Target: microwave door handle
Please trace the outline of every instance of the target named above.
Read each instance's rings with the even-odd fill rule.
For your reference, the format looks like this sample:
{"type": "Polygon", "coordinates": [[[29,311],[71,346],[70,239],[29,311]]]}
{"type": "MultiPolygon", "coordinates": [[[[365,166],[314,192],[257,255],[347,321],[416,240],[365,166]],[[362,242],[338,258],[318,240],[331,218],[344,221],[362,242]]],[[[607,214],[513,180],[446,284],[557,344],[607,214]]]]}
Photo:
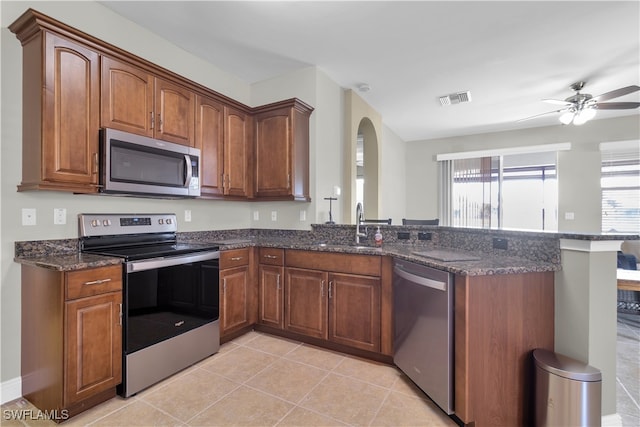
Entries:
{"type": "Polygon", "coordinates": [[[188,154],[184,154],[184,158],[186,169],[186,178],[183,187],[187,189],[190,185],[192,174],[191,158],[188,154]]]}

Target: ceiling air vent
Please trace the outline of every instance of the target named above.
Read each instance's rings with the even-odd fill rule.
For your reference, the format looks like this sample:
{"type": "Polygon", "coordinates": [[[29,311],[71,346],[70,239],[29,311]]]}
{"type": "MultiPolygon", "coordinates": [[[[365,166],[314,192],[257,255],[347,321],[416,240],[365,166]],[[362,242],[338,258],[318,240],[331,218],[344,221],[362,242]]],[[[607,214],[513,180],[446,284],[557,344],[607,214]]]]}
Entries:
{"type": "Polygon", "coordinates": [[[439,99],[441,105],[444,106],[462,103],[469,102],[471,101],[470,91],[465,91],[442,96],[440,96],[439,99]]]}

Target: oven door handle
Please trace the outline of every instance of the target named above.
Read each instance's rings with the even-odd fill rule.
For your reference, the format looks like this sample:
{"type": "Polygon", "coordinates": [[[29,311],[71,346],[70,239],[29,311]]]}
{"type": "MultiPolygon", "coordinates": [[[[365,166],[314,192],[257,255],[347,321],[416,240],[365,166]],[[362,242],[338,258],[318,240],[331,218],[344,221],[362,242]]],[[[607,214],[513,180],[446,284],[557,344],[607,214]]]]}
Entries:
{"type": "Polygon", "coordinates": [[[132,261],[125,263],[127,272],[130,273],[166,267],[197,262],[208,261],[208,260],[219,259],[220,255],[220,251],[210,251],[206,252],[201,252],[182,256],[154,258],[146,260],[132,261]]]}

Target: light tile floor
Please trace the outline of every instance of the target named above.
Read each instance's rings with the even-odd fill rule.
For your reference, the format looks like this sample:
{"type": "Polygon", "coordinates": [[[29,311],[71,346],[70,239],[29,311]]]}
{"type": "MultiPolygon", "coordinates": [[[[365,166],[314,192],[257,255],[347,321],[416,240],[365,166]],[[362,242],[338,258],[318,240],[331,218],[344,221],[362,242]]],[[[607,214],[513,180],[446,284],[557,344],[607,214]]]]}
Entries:
{"type": "Polygon", "coordinates": [[[640,426],[640,314],[628,314],[618,313],[617,358],[617,413],[621,416],[623,427],[635,427],[640,426]]]}
{"type": "MultiPolygon", "coordinates": [[[[454,422],[419,390],[398,370],[393,367],[265,334],[250,332],[222,346],[219,353],[126,400],[117,397],[64,422],[62,426],[276,426],[457,426],[454,422]]],[[[38,410],[23,398],[3,405],[2,426],[54,426],[53,421],[7,419],[5,410],[32,410],[35,416],[38,410]]]]}
{"type": "MultiPolygon", "coordinates": [[[[250,332],[222,346],[219,353],[126,400],[117,397],[65,422],[60,426],[228,426],[235,425],[258,426],[447,426],[456,427],[455,423],[408,380],[406,376],[393,367],[345,355],[305,344],[255,332],[250,332]]],[[[617,412],[621,416],[623,427],[636,427],[640,425],[640,315],[619,313],[618,317],[617,366],[617,412]]],[[[24,414],[38,415],[38,410],[23,398],[2,405],[1,426],[54,426],[55,422],[41,419],[26,420],[24,414]],[[10,414],[22,414],[14,418],[10,414]]]]}

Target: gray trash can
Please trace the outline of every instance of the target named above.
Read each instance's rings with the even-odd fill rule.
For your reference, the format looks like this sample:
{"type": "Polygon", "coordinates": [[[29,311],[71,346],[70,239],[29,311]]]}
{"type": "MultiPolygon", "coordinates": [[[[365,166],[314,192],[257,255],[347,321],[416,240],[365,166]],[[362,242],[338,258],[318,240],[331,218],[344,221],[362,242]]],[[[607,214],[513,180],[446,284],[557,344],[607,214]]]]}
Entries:
{"type": "Polygon", "coordinates": [[[548,426],[568,427],[573,426],[601,426],[601,373],[598,369],[577,360],[543,349],[536,349],[533,353],[535,364],[535,426],[539,427],[548,426]]]}

